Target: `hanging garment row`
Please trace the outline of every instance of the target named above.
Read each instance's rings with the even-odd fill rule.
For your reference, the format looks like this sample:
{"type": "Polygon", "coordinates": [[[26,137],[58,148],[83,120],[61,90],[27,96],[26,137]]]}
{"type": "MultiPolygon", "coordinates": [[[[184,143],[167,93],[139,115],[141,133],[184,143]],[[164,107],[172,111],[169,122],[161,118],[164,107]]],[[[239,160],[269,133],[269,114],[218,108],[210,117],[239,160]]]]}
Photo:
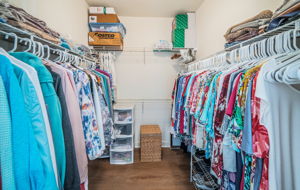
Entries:
{"type": "Polygon", "coordinates": [[[193,137],[192,143],[200,150],[205,150],[205,157],[211,159],[210,172],[217,178],[221,188],[226,190],[241,189],[245,190],[252,189],[278,190],[283,189],[300,189],[300,171],[293,168],[300,168],[300,143],[298,135],[300,131],[299,125],[300,121],[300,61],[299,50],[296,45],[296,31],[288,31],[272,38],[242,48],[232,54],[239,52],[239,56],[233,56],[230,66],[222,59],[223,63],[181,75],[176,79],[173,93],[172,126],[174,133],[182,135],[188,135],[193,137]],[[291,34],[294,34],[294,41],[291,41],[291,34]]]}
{"type": "Polygon", "coordinates": [[[56,62],[44,57],[38,52],[32,49],[35,54],[27,52],[7,52],[0,47],[0,127],[1,154],[0,152],[1,189],[6,190],[20,189],[24,190],[59,189],[87,189],[88,175],[88,164],[87,157],[91,160],[101,157],[106,149],[111,144],[113,123],[112,116],[113,93],[112,88],[112,74],[98,68],[88,68],[83,64],[76,64],[70,61],[65,62],[62,55],[56,62]]]}

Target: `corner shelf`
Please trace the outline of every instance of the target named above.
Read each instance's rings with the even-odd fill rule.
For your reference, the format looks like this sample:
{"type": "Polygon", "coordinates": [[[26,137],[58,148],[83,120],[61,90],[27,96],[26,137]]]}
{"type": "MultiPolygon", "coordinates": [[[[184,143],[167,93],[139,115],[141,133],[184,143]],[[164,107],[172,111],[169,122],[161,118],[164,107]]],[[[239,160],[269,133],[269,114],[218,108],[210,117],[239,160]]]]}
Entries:
{"type": "Polygon", "coordinates": [[[194,49],[192,48],[174,48],[170,49],[153,49],[153,52],[167,52],[174,53],[172,52],[177,53],[181,51],[179,50],[185,50],[194,49]]]}

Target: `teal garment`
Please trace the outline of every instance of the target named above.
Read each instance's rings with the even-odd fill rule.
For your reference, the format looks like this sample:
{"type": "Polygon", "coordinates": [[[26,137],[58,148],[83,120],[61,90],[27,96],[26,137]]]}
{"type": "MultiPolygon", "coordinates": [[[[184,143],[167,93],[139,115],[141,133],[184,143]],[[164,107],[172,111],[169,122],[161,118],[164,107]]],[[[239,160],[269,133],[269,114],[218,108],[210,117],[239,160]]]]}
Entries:
{"type": "Polygon", "coordinates": [[[12,140],[12,126],[11,121],[10,110],[6,93],[2,78],[0,75],[0,130],[0,163],[1,173],[2,189],[7,190],[16,190],[14,175],[13,161],[12,140]]]}
{"type": "Polygon", "coordinates": [[[100,74],[101,77],[104,82],[103,83],[103,88],[101,89],[105,89],[104,92],[106,97],[107,105],[109,108],[111,116],[112,116],[113,111],[112,102],[112,98],[111,89],[112,89],[110,85],[110,81],[108,77],[104,75],[102,75],[100,74]]]}
{"type": "Polygon", "coordinates": [[[32,189],[41,190],[54,190],[58,189],[56,182],[54,171],[50,154],[50,150],[47,135],[46,128],[41,108],[40,103],[37,96],[35,88],[25,71],[15,65],[13,65],[15,73],[19,82],[24,98],[25,104],[25,108],[28,114],[33,130],[38,147],[41,159],[42,167],[40,172],[42,173],[41,176],[43,176],[43,180],[37,183],[32,184],[35,188],[32,189]]]}
{"type": "Polygon", "coordinates": [[[66,159],[64,139],[62,127],[62,115],[61,106],[53,85],[53,79],[51,74],[43,64],[40,58],[30,53],[24,52],[18,52],[9,54],[33,67],[37,72],[45,101],[48,114],[52,133],[54,143],[55,153],[57,163],[57,167],[59,178],[59,184],[60,188],[63,187],[64,183],[66,167],[66,159]]]}
{"type": "Polygon", "coordinates": [[[207,95],[207,99],[204,106],[203,112],[200,118],[200,123],[205,126],[206,131],[207,133],[206,138],[207,142],[206,145],[206,149],[205,154],[206,158],[210,158],[211,156],[212,144],[212,140],[214,137],[214,131],[213,124],[214,112],[215,102],[217,94],[217,80],[221,74],[221,72],[217,74],[216,74],[213,79],[210,85],[209,90],[207,95]]]}
{"type": "Polygon", "coordinates": [[[100,73],[96,71],[93,71],[97,76],[101,78],[102,84],[102,89],[104,89],[104,94],[106,103],[109,108],[111,115],[112,118],[112,104],[111,106],[112,98],[111,93],[110,89],[111,89],[109,85],[110,83],[109,84],[109,79],[105,76],[104,76],[100,73]]]}
{"type": "Polygon", "coordinates": [[[35,189],[35,184],[39,184],[43,179],[43,173],[40,172],[42,167],[38,149],[34,136],[29,118],[25,108],[24,98],[17,79],[10,61],[6,56],[0,55],[0,76],[2,77],[6,92],[9,104],[10,110],[12,128],[11,132],[12,136],[12,145],[14,174],[16,189],[27,190],[35,189]]]}
{"type": "Polygon", "coordinates": [[[189,102],[188,100],[190,95],[191,89],[194,79],[197,75],[198,74],[194,74],[194,76],[193,74],[189,80],[186,90],[186,94],[184,96],[186,97],[183,104],[184,104],[184,109],[187,110],[187,105],[189,102]]]}

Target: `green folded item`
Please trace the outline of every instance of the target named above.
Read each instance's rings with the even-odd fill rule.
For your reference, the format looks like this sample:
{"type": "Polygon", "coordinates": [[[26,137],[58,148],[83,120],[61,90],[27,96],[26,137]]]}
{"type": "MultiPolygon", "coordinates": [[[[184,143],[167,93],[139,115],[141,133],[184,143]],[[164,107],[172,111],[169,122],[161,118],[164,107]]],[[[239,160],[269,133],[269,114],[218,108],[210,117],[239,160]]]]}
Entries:
{"type": "Polygon", "coordinates": [[[178,14],[180,15],[176,15],[175,20],[175,29],[187,29],[188,27],[188,15],[186,14],[178,14]]]}
{"type": "Polygon", "coordinates": [[[176,48],[184,48],[185,46],[185,29],[174,29],[172,33],[172,37],[173,47],[176,48]]]}

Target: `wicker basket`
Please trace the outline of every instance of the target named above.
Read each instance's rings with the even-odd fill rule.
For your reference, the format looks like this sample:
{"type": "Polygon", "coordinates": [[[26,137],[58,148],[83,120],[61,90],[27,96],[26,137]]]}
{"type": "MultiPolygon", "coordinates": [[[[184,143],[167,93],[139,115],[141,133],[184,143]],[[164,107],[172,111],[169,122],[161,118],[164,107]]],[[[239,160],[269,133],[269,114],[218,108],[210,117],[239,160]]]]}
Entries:
{"type": "Polygon", "coordinates": [[[141,128],[141,162],[150,162],[161,161],[161,144],[162,138],[160,128],[158,125],[142,125],[141,128]]]}

